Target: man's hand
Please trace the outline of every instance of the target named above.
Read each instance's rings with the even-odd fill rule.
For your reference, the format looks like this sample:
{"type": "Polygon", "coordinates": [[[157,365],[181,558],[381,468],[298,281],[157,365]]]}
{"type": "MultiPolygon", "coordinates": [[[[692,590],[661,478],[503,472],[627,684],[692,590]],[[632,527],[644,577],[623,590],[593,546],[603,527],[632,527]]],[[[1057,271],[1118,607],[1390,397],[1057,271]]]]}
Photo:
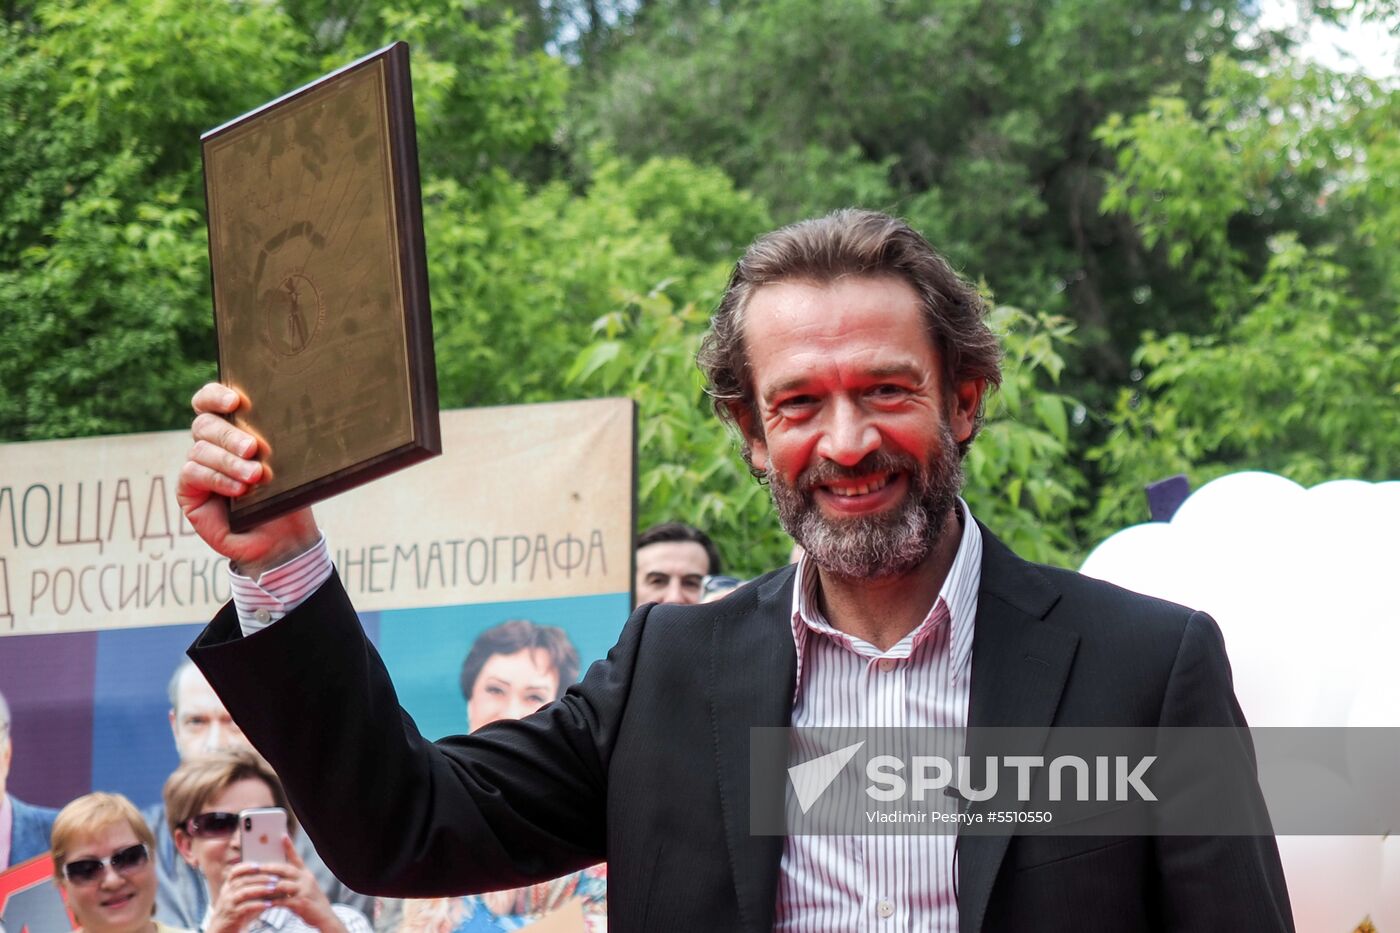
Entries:
{"type": "Polygon", "coordinates": [[[264,479],[264,468],[257,458],[266,451],[257,439],[234,426],[225,416],[236,410],[243,401],[237,392],[219,383],[205,384],[191,401],[196,415],[191,428],[195,442],[180,473],[176,500],[197,534],[218,553],[237,563],[239,571],[256,580],[263,571],[277,566],[313,547],[320,536],[309,507],[266,522],[245,533],[233,533],[229,528],[227,498],[242,496],[264,479]]]}

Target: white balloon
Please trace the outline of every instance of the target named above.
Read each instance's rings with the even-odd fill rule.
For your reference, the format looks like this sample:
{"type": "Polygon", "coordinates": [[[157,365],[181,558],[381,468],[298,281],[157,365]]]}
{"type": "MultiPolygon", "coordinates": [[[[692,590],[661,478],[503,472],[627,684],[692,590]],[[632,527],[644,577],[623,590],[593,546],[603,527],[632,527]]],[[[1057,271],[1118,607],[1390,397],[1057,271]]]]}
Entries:
{"type": "Polygon", "coordinates": [[[1245,471],[1216,478],[1192,493],[1182,504],[1172,519],[1172,524],[1187,528],[1199,524],[1212,528],[1227,524],[1237,527],[1246,527],[1253,520],[1269,520],[1281,510],[1294,504],[1304,496],[1305,490],[1299,484],[1275,474],[1258,471],[1245,471]]]}
{"type": "Polygon", "coordinates": [[[1368,641],[1364,651],[1356,660],[1352,671],[1357,683],[1354,699],[1349,711],[1347,725],[1353,727],[1400,727],[1400,621],[1388,620],[1384,626],[1378,626],[1368,641]]]}
{"type": "MultiPolygon", "coordinates": [[[[1298,933],[1351,933],[1368,917],[1374,918],[1381,903],[1380,896],[1382,851],[1379,838],[1362,836],[1279,836],[1278,842],[1298,933]]],[[[1389,933],[1378,925],[1378,933],[1389,933]]]]}
{"type": "Polygon", "coordinates": [[[1165,594],[1173,588],[1177,562],[1170,526],[1164,523],[1149,523],[1129,527],[1112,535],[1092,551],[1080,569],[1082,573],[1146,595],[1169,599],[1165,594]]]}
{"type": "MultiPolygon", "coordinates": [[[[1232,665],[1237,696],[1251,725],[1400,726],[1400,482],[1334,481],[1306,490],[1290,480],[1272,474],[1249,472],[1222,477],[1193,492],[1170,521],[1121,530],[1093,551],[1083,569],[1089,575],[1210,612],[1221,626],[1232,665]]],[[[1380,933],[1400,933],[1400,838],[1295,836],[1278,838],[1299,933],[1351,933],[1368,915],[1380,933]]],[[[1369,785],[1358,749],[1348,750],[1356,787],[1331,774],[1317,774],[1318,787],[1332,794],[1385,794],[1386,788],[1369,785]]]]}
{"type": "Polygon", "coordinates": [[[1395,680],[1400,661],[1377,649],[1379,635],[1400,627],[1400,482],[1374,484],[1353,480],[1331,481],[1307,490],[1290,480],[1269,473],[1245,472],[1217,478],[1190,495],[1169,523],[1151,523],[1122,530],[1097,547],[1082,567],[1086,574],[1212,613],[1224,635],[1241,705],[1251,725],[1346,725],[1357,702],[1388,705],[1390,696],[1358,695],[1372,680],[1359,676],[1360,667],[1381,657],[1389,666],[1387,680],[1395,680]]]}

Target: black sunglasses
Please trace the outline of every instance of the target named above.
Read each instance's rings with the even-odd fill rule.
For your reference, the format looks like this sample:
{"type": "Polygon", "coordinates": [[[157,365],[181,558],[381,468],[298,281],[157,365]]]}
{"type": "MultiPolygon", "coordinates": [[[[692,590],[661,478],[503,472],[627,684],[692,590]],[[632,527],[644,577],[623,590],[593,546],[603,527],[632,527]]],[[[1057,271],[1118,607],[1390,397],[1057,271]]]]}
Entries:
{"type": "Polygon", "coordinates": [[[184,828],[190,836],[204,838],[212,838],[230,835],[237,829],[239,818],[238,814],[226,812],[206,812],[190,818],[185,823],[184,828]]]}
{"type": "Polygon", "coordinates": [[[147,864],[148,860],[148,849],[142,842],[119,850],[104,859],[94,858],[78,859],[65,864],[63,870],[65,876],[69,882],[81,885],[92,883],[103,875],[105,867],[109,865],[117,873],[124,876],[147,864]]]}

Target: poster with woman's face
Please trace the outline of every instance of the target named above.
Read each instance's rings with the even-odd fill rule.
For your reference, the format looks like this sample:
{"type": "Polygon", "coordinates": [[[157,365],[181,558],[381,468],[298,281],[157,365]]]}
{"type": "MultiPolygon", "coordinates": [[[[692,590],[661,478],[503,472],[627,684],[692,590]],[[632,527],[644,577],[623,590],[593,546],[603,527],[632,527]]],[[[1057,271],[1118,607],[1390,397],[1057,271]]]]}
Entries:
{"type": "Polygon", "coordinates": [[[433,739],[476,730],[496,720],[523,718],[558,697],[613,646],[630,609],[627,592],[607,595],[385,612],[378,615],[378,645],[403,704],[425,736],[433,739]]]}

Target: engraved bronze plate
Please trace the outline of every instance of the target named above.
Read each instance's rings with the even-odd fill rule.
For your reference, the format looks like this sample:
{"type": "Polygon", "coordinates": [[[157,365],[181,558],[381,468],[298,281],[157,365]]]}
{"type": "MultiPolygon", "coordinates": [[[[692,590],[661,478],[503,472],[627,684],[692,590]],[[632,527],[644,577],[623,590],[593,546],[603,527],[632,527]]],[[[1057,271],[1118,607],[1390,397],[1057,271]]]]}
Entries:
{"type": "Polygon", "coordinates": [[[246,399],[233,421],[263,441],[262,459],[272,478],[230,504],[230,522],[236,532],[441,452],[407,44],[400,41],[209,132],[202,139],[220,381],[241,392],[246,399]]]}

